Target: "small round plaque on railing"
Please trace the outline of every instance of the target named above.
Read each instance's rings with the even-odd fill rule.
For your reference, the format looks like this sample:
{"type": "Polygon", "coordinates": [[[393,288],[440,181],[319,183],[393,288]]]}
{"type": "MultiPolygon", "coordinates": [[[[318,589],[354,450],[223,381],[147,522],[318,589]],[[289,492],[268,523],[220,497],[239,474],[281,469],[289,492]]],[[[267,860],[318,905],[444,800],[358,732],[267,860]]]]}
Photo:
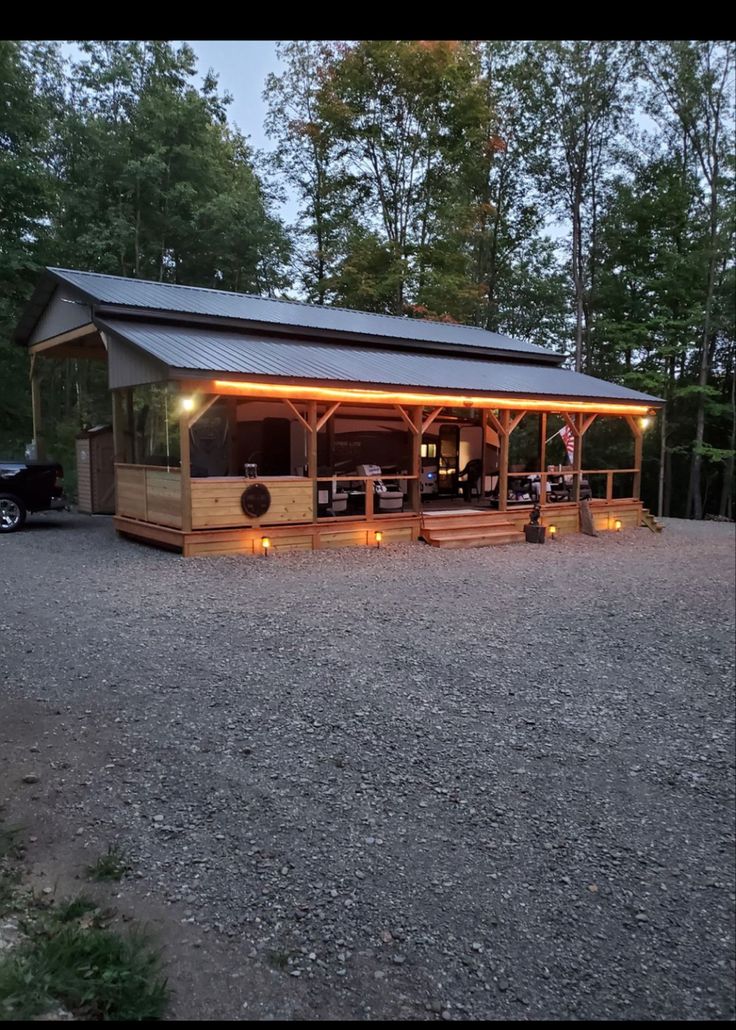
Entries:
{"type": "Polygon", "coordinates": [[[241,505],[243,510],[246,515],[252,518],[260,518],[268,512],[271,502],[271,496],[267,487],[261,483],[256,483],[247,487],[244,491],[241,497],[241,505]]]}

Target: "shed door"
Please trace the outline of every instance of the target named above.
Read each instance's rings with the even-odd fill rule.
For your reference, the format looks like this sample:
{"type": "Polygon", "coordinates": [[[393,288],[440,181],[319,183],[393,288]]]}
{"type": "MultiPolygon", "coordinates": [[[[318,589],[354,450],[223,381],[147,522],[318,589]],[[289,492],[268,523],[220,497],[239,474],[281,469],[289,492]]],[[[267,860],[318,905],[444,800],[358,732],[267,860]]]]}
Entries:
{"type": "Polygon", "coordinates": [[[105,432],[90,438],[93,512],[101,514],[113,514],[115,510],[114,468],[113,459],[114,455],[113,440],[113,434],[105,432]]]}

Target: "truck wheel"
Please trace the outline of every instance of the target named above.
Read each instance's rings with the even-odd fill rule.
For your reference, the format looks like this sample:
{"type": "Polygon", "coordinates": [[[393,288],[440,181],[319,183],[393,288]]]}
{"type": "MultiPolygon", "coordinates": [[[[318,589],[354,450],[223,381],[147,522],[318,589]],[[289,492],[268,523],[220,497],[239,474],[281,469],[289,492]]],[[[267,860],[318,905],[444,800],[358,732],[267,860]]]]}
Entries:
{"type": "Polygon", "coordinates": [[[0,533],[8,533],[21,529],[26,520],[26,508],[22,501],[14,495],[6,493],[0,493],[0,533]]]}

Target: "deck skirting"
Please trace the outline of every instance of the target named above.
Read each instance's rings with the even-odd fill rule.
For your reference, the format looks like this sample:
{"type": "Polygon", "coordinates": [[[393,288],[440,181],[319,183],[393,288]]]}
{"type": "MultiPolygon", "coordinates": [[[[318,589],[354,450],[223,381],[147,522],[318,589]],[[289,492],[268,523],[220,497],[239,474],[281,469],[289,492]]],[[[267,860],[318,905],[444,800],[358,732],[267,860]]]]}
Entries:
{"type": "MultiPolygon", "coordinates": [[[[272,553],[290,550],[315,550],[345,547],[377,547],[376,533],[381,532],[380,546],[419,541],[426,523],[436,522],[443,516],[428,512],[423,514],[405,513],[375,517],[371,520],[343,518],[323,519],[315,523],[272,526],[265,528],[243,528],[203,529],[186,532],[176,528],[118,515],[113,520],[116,532],[130,538],[180,552],[183,556],[240,554],[254,556],[263,555],[262,538],[267,535],[272,553]]],[[[599,532],[614,531],[616,520],[627,530],[642,525],[642,503],[631,498],[611,501],[599,500],[590,503],[595,527],[599,532]]],[[[559,503],[543,507],[543,525],[555,525],[558,537],[579,532],[579,515],[576,503],[559,503]]],[[[525,506],[501,512],[491,512],[484,508],[484,515],[489,523],[512,524],[520,533],[529,518],[530,506],[525,506]]],[[[475,509],[459,509],[453,515],[453,523],[457,523],[466,511],[470,515],[475,509]]]]}

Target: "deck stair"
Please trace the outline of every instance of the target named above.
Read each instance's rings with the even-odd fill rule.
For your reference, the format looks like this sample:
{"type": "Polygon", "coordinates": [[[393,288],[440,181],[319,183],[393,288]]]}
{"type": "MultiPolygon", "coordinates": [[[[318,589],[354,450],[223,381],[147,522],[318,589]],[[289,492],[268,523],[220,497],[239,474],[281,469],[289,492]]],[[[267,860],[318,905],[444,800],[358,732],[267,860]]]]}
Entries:
{"type": "Polygon", "coordinates": [[[456,513],[438,513],[424,516],[422,520],[421,537],[432,546],[446,548],[482,547],[524,542],[524,534],[511,522],[499,517],[498,513],[461,511],[456,513]]]}
{"type": "Polygon", "coordinates": [[[647,527],[652,531],[657,533],[661,533],[664,527],[651,513],[648,509],[642,507],[641,518],[641,525],[647,527]]]}

